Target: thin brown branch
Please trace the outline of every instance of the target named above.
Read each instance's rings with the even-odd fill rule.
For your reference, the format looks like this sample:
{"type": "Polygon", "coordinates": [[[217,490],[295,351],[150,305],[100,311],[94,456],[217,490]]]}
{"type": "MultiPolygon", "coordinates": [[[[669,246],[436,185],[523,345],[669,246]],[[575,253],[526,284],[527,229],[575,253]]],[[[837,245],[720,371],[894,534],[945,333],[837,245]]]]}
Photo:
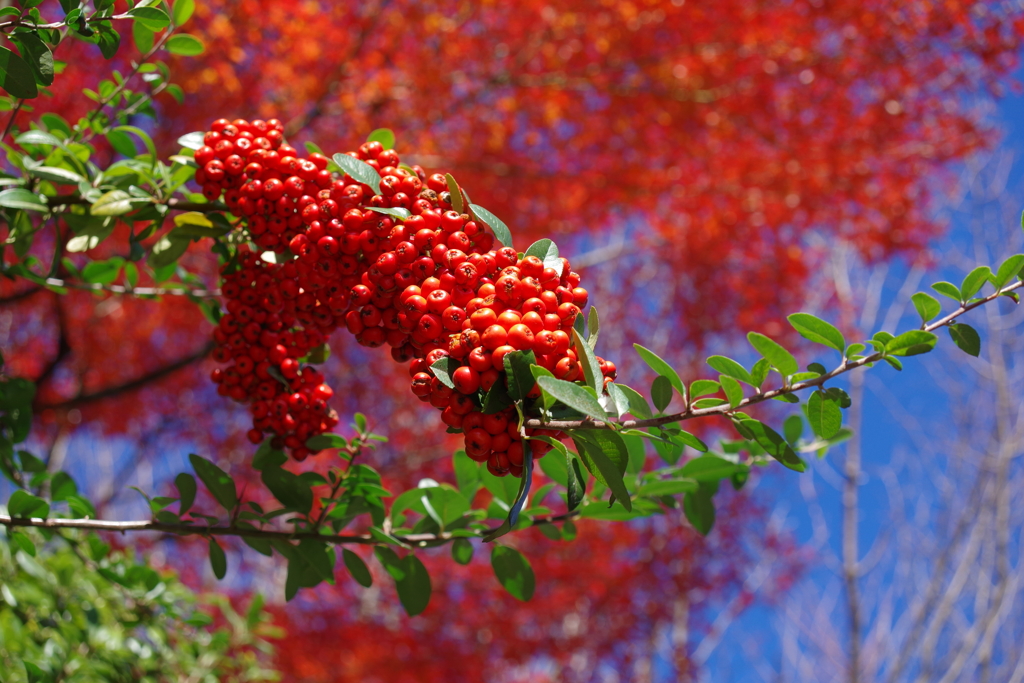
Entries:
{"type": "MultiPolygon", "coordinates": [[[[172,295],[205,298],[212,298],[219,297],[221,293],[219,289],[190,289],[183,284],[178,286],[172,285],[160,287],[132,287],[110,284],[76,282],[54,278],[46,278],[45,284],[49,286],[60,287],[89,291],[102,291],[120,295],[135,296],[151,296],[172,295]]],[[[6,299],[0,300],[0,304],[7,303],[6,299]]]]}
{"type": "Polygon", "coordinates": [[[10,295],[0,298],[0,306],[12,304],[46,290],[44,287],[36,285],[10,295]]]}
{"type": "MultiPolygon", "coordinates": [[[[0,515],[0,525],[11,527],[30,527],[50,529],[77,529],[114,532],[147,531],[170,533],[180,535],[228,536],[285,540],[299,540],[312,539],[334,544],[352,544],[373,545],[385,543],[368,534],[324,534],[316,532],[298,532],[226,526],[204,526],[184,523],[172,524],[143,520],[127,521],[51,518],[23,518],[0,515]]],[[[418,534],[396,535],[392,537],[406,544],[426,544],[451,541],[455,538],[449,531],[435,534],[418,534]]],[[[561,522],[578,516],[578,510],[556,515],[535,518],[530,526],[561,522]]],[[[481,536],[494,531],[498,527],[481,531],[481,536]]]]}
{"type": "MultiPolygon", "coordinates": [[[[162,202],[153,202],[157,204],[161,204],[174,211],[192,211],[206,213],[227,212],[229,207],[219,202],[198,203],[175,198],[170,198],[162,202]]],[[[77,193],[46,197],[48,207],[80,205],[88,205],[92,203],[77,193]]]]}
{"type": "Polygon", "coordinates": [[[4,141],[12,128],[17,115],[20,111],[24,103],[24,99],[19,98],[12,110],[5,127],[2,135],[0,135],[0,144],[4,141]]]}
{"type": "MultiPolygon", "coordinates": [[[[696,409],[689,406],[682,412],[643,420],[594,420],[589,418],[582,420],[558,420],[544,421],[535,418],[525,421],[526,428],[561,430],[585,428],[590,429],[635,429],[659,426],[675,422],[711,416],[728,416],[746,407],[764,402],[771,399],[821,385],[830,380],[860,367],[881,361],[884,355],[881,351],[855,360],[844,359],[837,368],[818,377],[746,397],[735,408],[728,404],[696,409]]],[[[933,323],[922,325],[921,330],[932,332],[953,322],[960,316],[1001,296],[1024,287],[1024,281],[1018,281],[976,301],[962,305],[956,310],[933,323]]]]}

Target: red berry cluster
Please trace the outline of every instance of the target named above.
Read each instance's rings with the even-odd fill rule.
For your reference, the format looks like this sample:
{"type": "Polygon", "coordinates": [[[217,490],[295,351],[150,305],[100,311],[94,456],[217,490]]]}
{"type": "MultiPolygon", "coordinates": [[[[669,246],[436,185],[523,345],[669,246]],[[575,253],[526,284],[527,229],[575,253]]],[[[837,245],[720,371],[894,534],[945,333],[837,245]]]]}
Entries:
{"type": "MultiPolygon", "coordinates": [[[[350,155],[372,166],[381,176],[380,193],[346,175],[340,178],[328,171],[328,158],[315,153],[304,159],[283,141],[280,121],[215,121],[196,154],[197,178],[208,200],[223,199],[233,213],[243,217],[251,238],[261,250],[292,253],[296,259],[273,264],[242,248],[236,263],[225,265],[223,291],[228,307],[215,332],[217,360],[234,364],[212,375],[222,394],[253,405],[254,425],[249,438],[258,443],[268,432],[299,461],[307,456],[306,439],[331,429],[338,420],[325,403],[332,393],[314,368],[300,368],[300,360],[323,342],[332,331],[343,325],[365,347],[389,346],[394,360],[409,363],[413,394],[441,410],[443,423],[464,432],[467,453],[495,474],[522,476],[523,450],[514,407],[488,416],[480,411],[481,398],[496,382],[505,381],[504,357],[513,350],[533,351],[537,363],[569,382],[583,378],[569,332],[589,297],[566,259],[546,264],[534,255],[522,258],[510,247],[494,249],[494,237],[468,215],[454,210],[445,175],[427,175],[419,166],[401,166],[396,152],[369,141],[350,155]],[[451,388],[430,373],[430,366],[443,357],[452,357],[451,388]],[[373,208],[403,208],[410,213],[402,222],[373,208]]],[[[606,381],[615,377],[615,365],[599,359],[606,381]]],[[[541,457],[550,447],[534,440],[531,444],[534,457],[541,457]]]]}

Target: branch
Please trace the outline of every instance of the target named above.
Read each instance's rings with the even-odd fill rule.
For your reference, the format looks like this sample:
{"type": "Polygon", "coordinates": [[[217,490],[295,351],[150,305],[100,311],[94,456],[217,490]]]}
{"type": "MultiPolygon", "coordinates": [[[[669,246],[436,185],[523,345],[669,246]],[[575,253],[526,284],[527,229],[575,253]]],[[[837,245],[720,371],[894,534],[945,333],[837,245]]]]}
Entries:
{"type": "MultiPolygon", "coordinates": [[[[185,523],[169,524],[153,521],[120,521],[54,518],[49,519],[12,517],[7,515],[0,515],[0,525],[8,527],[31,527],[49,529],[77,529],[126,533],[130,531],[154,531],[181,535],[228,536],[251,538],[277,539],[286,541],[311,539],[334,544],[349,544],[376,545],[384,543],[370,534],[324,534],[313,531],[298,532],[237,527],[233,526],[199,526],[185,523]]],[[[435,534],[420,533],[394,536],[397,540],[410,544],[428,544],[434,542],[447,542],[455,538],[449,531],[435,534]]],[[[561,514],[535,518],[530,526],[564,521],[578,516],[578,510],[561,514]]],[[[482,536],[495,531],[496,527],[480,531],[482,536]]]]}
{"type": "MultiPolygon", "coordinates": [[[[89,291],[103,291],[121,295],[136,296],[149,296],[172,295],[206,298],[215,298],[221,296],[221,291],[217,289],[188,289],[184,284],[177,286],[172,284],[164,287],[129,287],[121,285],[94,283],[73,282],[56,278],[45,278],[45,284],[49,286],[61,287],[89,291]]],[[[27,294],[17,295],[0,300],[0,304],[7,303],[16,298],[21,298],[42,289],[27,290],[27,294]]]]}
{"type": "MultiPolygon", "coordinates": [[[[165,201],[154,201],[154,204],[162,204],[175,211],[191,211],[207,213],[228,212],[228,207],[220,202],[198,203],[175,198],[170,198],[165,201]]],[[[75,194],[55,195],[46,198],[48,207],[78,205],[88,205],[92,203],[77,193],[75,194]]]]}
{"type": "MultiPolygon", "coordinates": [[[[633,429],[659,426],[675,422],[717,415],[729,415],[740,409],[778,397],[822,385],[829,380],[863,366],[883,360],[884,352],[877,352],[853,361],[846,359],[835,369],[818,377],[744,398],[735,408],[728,404],[697,409],[688,406],[683,412],[642,420],[609,420],[603,421],[590,419],[578,420],[558,420],[544,421],[536,418],[525,421],[525,428],[558,430],[579,429],[633,429]]],[[[1024,281],[1018,281],[974,302],[963,304],[955,311],[933,323],[922,325],[920,329],[930,332],[950,324],[963,314],[1010,292],[1024,287],[1024,281]]]]}

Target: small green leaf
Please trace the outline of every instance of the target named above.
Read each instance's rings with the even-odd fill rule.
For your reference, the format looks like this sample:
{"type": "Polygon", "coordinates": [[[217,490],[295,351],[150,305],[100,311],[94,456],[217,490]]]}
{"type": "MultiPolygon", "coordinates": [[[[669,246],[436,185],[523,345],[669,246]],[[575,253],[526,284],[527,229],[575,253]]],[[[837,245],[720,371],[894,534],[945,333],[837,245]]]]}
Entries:
{"type": "Polygon", "coordinates": [[[579,411],[597,420],[607,420],[607,415],[599,403],[596,397],[574,383],[542,376],[537,381],[543,391],[566,405],[579,411]]]}
{"type": "Polygon", "coordinates": [[[641,359],[657,374],[666,377],[685,400],[686,396],[685,388],[677,372],[667,363],[652,351],[638,344],[634,344],[634,347],[641,359]]]}
{"type": "Polygon", "coordinates": [[[533,351],[520,351],[516,350],[505,355],[503,361],[507,379],[509,396],[516,401],[525,400],[528,394],[533,388],[535,381],[531,367],[536,361],[536,357],[533,351]]]}
{"type": "Polygon", "coordinates": [[[706,536],[713,527],[715,520],[715,511],[712,494],[702,487],[696,493],[687,493],[684,497],[683,504],[684,514],[696,531],[706,536]]]}
{"type": "Polygon", "coordinates": [[[195,56],[203,54],[205,50],[205,46],[201,40],[189,34],[177,34],[168,39],[164,46],[172,54],[183,56],[195,56]]]}
{"type": "Polygon", "coordinates": [[[26,518],[33,517],[46,518],[49,513],[49,504],[43,499],[33,495],[22,489],[17,489],[11,496],[7,504],[8,514],[12,517],[26,518]]]}
{"type": "Polygon", "coordinates": [[[988,266],[980,266],[973,269],[964,279],[960,288],[961,294],[965,299],[969,299],[979,292],[985,283],[990,281],[993,274],[988,266]]]}
{"type": "Polygon", "coordinates": [[[29,130],[19,135],[15,138],[15,142],[20,146],[35,145],[60,146],[61,142],[57,137],[47,132],[40,130],[29,130]]]}
{"type": "Polygon", "coordinates": [[[455,387],[451,374],[461,365],[457,360],[448,356],[444,356],[430,366],[431,373],[443,384],[450,389],[454,389],[455,387]]]}
{"type": "Polygon", "coordinates": [[[0,47],[0,87],[13,97],[24,99],[31,99],[38,96],[38,88],[32,67],[22,58],[6,47],[0,47]]]}
{"type": "Polygon", "coordinates": [[[723,356],[716,355],[708,358],[706,362],[711,367],[723,375],[728,376],[751,385],[755,384],[749,373],[744,367],[734,360],[723,356]]]}
{"type": "Polygon", "coordinates": [[[799,472],[806,471],[806,465],[784,439],[774,430],[758,420],[750,419],[742,419],[737,424],[753,435],[753,439],[773,457],[789,468],[799,472]]]}
{"type": "Polygon", "coordinates": [[[391,216],[400,221],[404,221],[411,217],[411,212],[407,209],[400,207],[393,208],[379,207],[367,207],[372,211],[391,216]]]}
{"type": "Polygon", "coordinates": [[[652,386],[651,395],[655,407],[659,412],[663,412],[671,402],[673,395],[673,388],[669,379],[662,375],[655,376],[652,386]]]}
{"type": "Polygon", "coordinates": [[[957,324],[950,324],[948,327],[950,336],[959,348],[970,355],[977,357],[980,355],[980,351],[981,341],[978,332],[972,327],[962,322],[957,324]]]}
{"type": "Polygon", "coordinates": [[[802,436],[804,425],[803,421],[799,415],[791,415],[784,421],[783,432],[785,438],[791,445],[795,445],[802,436]]]}
{"type": "Polygon", "coordinates": [[[0,191],[0,207],[30,211],[43,212],[47,211],[47,206],[39,196],[28,190],[23,188],[11,188],[6,190],[0,191]]]}
{"type": "Polygon", "coordinates": [[[992,283],[998,291],[1011,282],[1016,275],[1021,272],[1024,267],[1024,254],[1017,254],[1006,259],[1001,265],[991,279],[992,283]]]}
{"type": "Polygon", "coordinates": [[[195,8],[194,0],[175,0],[172,9],[172,17],[174,25],[179,27],[183,25],[189,20],[193,13],[195,8]]]}
{"type": "Polygon", "coordinates": [[[629,412],[638,418],[643,419],[648,419],[654,416],[645,398],[635,390],[625,385],[619,384],[617,386],[623,393],[626,397],[629,405],[629,412]]]}
{"type": "Polygon", "coordinates": [[[573,347],[576,351],[579,362],[583,370],[586,384],[591,387],[600,395],[603,391],[603,384],[604,378],[599,364],[591,346],[585,341],[577,330],[573,329],[571,332],[573,343],[573,347]]]}
{"type": "Polygon", "coordinates": [[[820,437],[827,440],[839,432],[842,426],[842,414],[839,405],[821,391],[817,390],[810,395],[807,404],[807,416],[813,431],[820,437]]]}
{"type": "Polygon", "coordinates": [[[527,559],[519,552],[509,547],[497,545],[492,549],[491,562],[493,570],[499,582],[512,596],[521,601],[526,602],[532,598],[535,588],[535,577],[532,569],[527,559]]]}
{"type": "Polygon", "coordinates": [[[233,481],[228,474],[212,462],[195,454],[190,454],[189,459],[197,474],[207,488],[222,507],[229,511],[233,510],[238,502],[237,492],[233,481]]]}
{"type": "Polygon", "coordinates": [[[810,341],[828,346],[835,349],[841,353],[845,352],[845,339],[839,330],[829,323],[817,317],[807,313],[796,313],[788,316],[789,322],[799,334],[810,341]]]}
{"type": "Polygon", "coordinates": [[[50,497],[52,501],[65,501],[71,496],[78,493],[78,489],[76,484],[72,477],[63,471],[57,471],[54,475],[50,483],[50,497]]]}
{"type": "Polygon", "coordinates": [[[8,37],[18,44],[23,59],[28,63],[34,74],[35,79],[38,85],[49,86],[54,82],[54,59],[51,50],[43,41],[36,32],[14,33],[8,37]]]}
{"type": "Polygon", "coordinates": [[[111,190],[98,198],[92,205],[89,212],[94,216],[117,216],[125,214],[133,210],[133,204],[129,194],[121,190],[111,190]]]}
{"type": "Polygon", "coordinates": [[[187,473],[179,473],[175,479],[175,484],[180,496],[179,516],[186,514],[194,502],[197,490],[197,486],[194,477],[187,473]]]}
{"type": "Polygon", "coordinates": [[[137,7],[128,11],[127,15],[133,17],[137,23],[140,23],[152,31],[157,32],[166,28],[170,23],[170,17],[162,10],[155,7],[146,6],[142,7],[137,7]]]}
{"type": "Polygon", "coordinates": [[[719,383],[712,380],[700,379],[692,382],[690,386],[690,394],[691,400],[701,397],[714,394],[720,391],[721,387],[719,383]]]}
{"type": "Polygon", "coordinates": [[[500,219],[482,206],[475,204],[471,204],[470,208],[474,216],[480,221],[490,227],[496,239],[504,246],[509,247],[513,247],[511,232],[506,224],[500,219]]]}
{"type": "Polygon", "coordinates": [[[380,186],[381,178],[376,169],[364,162],[349,155],[340,153],[333,156],[334,161],[342,171],[359,183],[367,185],[373,190],[375,194],[380,194],[380,186]]]}
{"type": "Polygon", "coordinates": [[[963,301],[966,297],[962,296],[960,289],[951,283],[943,281],[932,284],[932,287],[936,292],[953,300],[959,302],[963,301]]]}
{"type": "Polygon", "coordinates": [[[209,540],[209,553],[211,566],[214,574],[218,580],[223,579],[226,574],[227,566],[225,553],[217,541],[212,536],[209,540]]]}
{"type": "Polygon", "coordinates": [[[720,383],[724,392],[731,407],[737,408],[744,398],[742,386],[736,379],[727,375],[720,375],[720,383]]]}
{"type": "Polygon", "coordinates": [[[534,256],[540,259],[544,263],[545,267],[549,267],[555,270],[560,278],[562,274],[563,261],[559,258],[559,252],[557,247],[553,241],[545,238],[536,242],[527,249],[523,256],[534,256]]]}
{"type": "Polygon", "coordinates": [[[61,185],[71,185],[86,182],[85,178],[79,174],[69,170],[62,168],[47,166],[39,166],[28,170],[34,176],[61,185]]]}
{"type": "Polygon", "coordinates": [[[936,317],[941,311],[941,305],[939,301],[930,295],[923,292],[917,292],[911,298],[913,303],[923,322],[926,323],[936,317]]]}
{"type": "Polygon", "coordinates": [[[186,252],[192,240],[186,238],[177,238],[169,236],[165,236],[156,243],[147,257],[147,264],[151,267],[155,269],[171,266],[186,252]]]}
{"type": "Polygon", "coordinates": [[[581,443],[580,455],[591,474],[608,487],[627,511],[632,509],[629,493],[623,480],[629,461],[628,449],[622,437],[613,430],[577,430],[573,432],[573,438],[578,447],[581,443]]]}
{"type": "Polygon", "coordinates": [[[119,257],[114,257],[104,261],[94,261],[90,262],[83,267],[81,274],[85,282],[92,283],[109,284],[115,281],[119,275],[125,259],[119,257]]]}
{"type": "Polygon", "coordinates": [[[459,565],[467,565],[471,562],[474,552],[474,548],[471,542],[464,538],[458,538],[453,542],[451,550],[452,557],[459,565]]]}
{"type": "Polygon", "coordinates": [[[799,365],[791,353],[769,337],[755,332],[750,332],[747,336],[749,342],[754,349],[770,362],[783,376],[787,377],[799,371],[799,365]]]}
{"type": "Polygon", "coordinates": [[[934,347],[938,339],[933,333],[920,330],[911,330],[898,336],[886,343],[885,348],[887,353],[897,356],[912,356],[930,352],[934,347]]]}
{"type": "Polygon", "coordinates": [[[379,128],[370,133],[366,140],[368,142],[379,142],[385,150],[393,149],[396,141],[395,136],[392,130],[387,128],[379,128]]]}

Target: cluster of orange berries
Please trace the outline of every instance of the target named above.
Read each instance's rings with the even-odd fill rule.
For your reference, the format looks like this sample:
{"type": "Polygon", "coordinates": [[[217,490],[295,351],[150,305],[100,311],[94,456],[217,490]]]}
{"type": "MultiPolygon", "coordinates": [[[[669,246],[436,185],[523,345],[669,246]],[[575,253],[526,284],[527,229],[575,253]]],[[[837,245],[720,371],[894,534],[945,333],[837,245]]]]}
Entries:
{"type": "MultiPolygon", "coordinates": [[[[413,394],[441,410],[443,423],[464,433],[467,454],[495,474],[521,476],[525,459],[515,408],[484,415],[480,402],[497,382],[506,383],[504,358],[513,351],[533,352],[536,362],[560,379],[574,381],[583,377],[570,332],[589,297],[566,258],[545,262],[535,256],[520,257],[512,247],[496,247],[494,236],[469,215],[455,211],[445,175],[427,175],[419,166],[401,166],[397,152],[370,141],[349,155],[369,165],[380,175],[380,193],[346,175],[328,171],[329,159],[316,153],[305,159],[284,142],[280,121],[215,121],[196,154],[197,180],[209,200],[222,198],[232,212],[241,217],[259,250],[293,254],[294,259],[275,264],[244,248],[222,269],[227,310],[215,331],[217,360],[233,364],[212,374],[221,394],[251,404],[255,423],[248,437],[257,444],[268,432],[299,461],[310,454],[305,441],[334,427],[338,419],[326,404],[333,393],[316,370],[300,362],[342,325],[365,347],[389,346],[394,360],[409,363],[413,394]],[[442,358],[449,357],[447,383],[431,373],[431,366],[442,358]],[[373,209],[404,209],[403,219],[373,209]]],[[[607,382],[615,378],[615,365],[598,359],[607,382]]],[[[551,446],[532,440],[532,456],[541,457],[551,446]]],[[[529,397],[540,396],[536,385],[529,397]]]]}

